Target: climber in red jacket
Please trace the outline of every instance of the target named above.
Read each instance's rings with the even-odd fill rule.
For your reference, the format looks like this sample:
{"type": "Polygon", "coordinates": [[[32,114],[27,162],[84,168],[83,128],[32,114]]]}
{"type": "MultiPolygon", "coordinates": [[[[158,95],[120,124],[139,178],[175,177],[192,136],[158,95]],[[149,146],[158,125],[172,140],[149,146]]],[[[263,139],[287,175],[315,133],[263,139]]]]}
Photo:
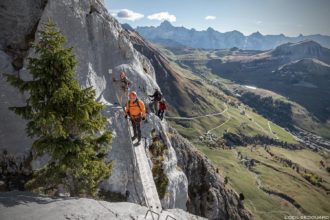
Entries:
{"type": "Polygon", "coordinates": [[[161,99],[163,100],[159,101],[159,109],[157,115],[162,121],[164,116],[164,115],[166,108],[167,110],[167,106],[165,100],[166,99],[161,99]]]}

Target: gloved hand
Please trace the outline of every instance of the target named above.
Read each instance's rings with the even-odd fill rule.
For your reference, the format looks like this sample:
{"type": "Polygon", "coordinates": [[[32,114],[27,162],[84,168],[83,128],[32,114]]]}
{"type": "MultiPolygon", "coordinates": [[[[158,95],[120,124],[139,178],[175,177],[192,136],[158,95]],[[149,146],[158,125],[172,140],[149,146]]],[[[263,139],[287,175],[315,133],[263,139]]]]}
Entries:
{"type": "Polygon", "coordinates": [[[142,120],[145,121],[146,119],[146,117],[144,116],[142,116],[142,120]]]}
{"type": "Polygon", "coordinates": [[[126,120],[128,117],[126,114],[125,116],[124,116],[126,120]]]}

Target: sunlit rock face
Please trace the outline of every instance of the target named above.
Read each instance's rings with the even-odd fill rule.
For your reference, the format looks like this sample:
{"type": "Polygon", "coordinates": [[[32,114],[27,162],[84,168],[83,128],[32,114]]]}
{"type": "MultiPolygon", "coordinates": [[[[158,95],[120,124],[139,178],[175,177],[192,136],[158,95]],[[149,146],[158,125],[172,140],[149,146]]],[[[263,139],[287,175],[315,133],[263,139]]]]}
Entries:
{"type": "MultiPolygon", "coordinates": [[[[76,78],[82,87],[94,86],[97,100],[105,104],[104,114],[108,120],[107,128],[113,132],[113,139],[107,160],[114,162],[112,175],[100,185],[103,190],[123,194],[129,202],[144,204],[144,196],[142,190],[141,178],[137,169],[132,160],[133,154],[127,122],[124,118],[122,107],[114,105],[119,87],[112,81],[113,77],[118,78],[120,71],[124,71],[132,82],[131,90],[137,91],[139,98],[148,103],[147,95],[153,93],[155,88],[159,88],[156,82],[154,69],[147,58],[134,49],[130,39],[117,21],[109,15],[102,2],[98,0],[25,0],[5,0],[0,2],[0,73],[5,72],[11,74],[17,74],[22,78],[27,80],[31,78],[27,68],[27,57],[35,55],[29,44],[38,41],[37,31],[50,19],[57,25],[67,40],[66,45],[72,47],[77,59],[76,78]]],[[[162,122],[152,114],[148,114],[147,122],[142,122],[143,138],[147,156],[151,159],[147,149],[152,143],[152,133],[159,135],[167,148],[162,164],[169,181],[164,198],[161,201],[163,208],[179,208],[214,219],[247,219],[248,215],[233,192],[225,188],[216,175],[212,167],[205,158],[196,153],[193,146],[176,133],[172,137],[174,131],[170,129],[166,122],[162,122]],[[207,186],[210,191],[204,191],[203,184],[209,182],[207,186]],[[212,198],[213,202],[209,202],[207,198],[212,198]]],[[[10,86],[1,75],[0,88],[0,148],[1,152],[0,159],[3,165],[0,178],[9,184],[9,189],[18,188],[14,183],[23,179],[28,179],[32,169],[38,168],[47,161],[47,156],[32,161],[31,146],[32,140],[24,134],[25,121],[8,110],[8,106],[16,106],[23,105],[28,94],[19,94],[16,89],[10,86]],[[12,175],[21,178],[13,180],[12,175]]],[[[154,166],[149,159],[149,167],[154,166]]]]}
{"type": "MultiPolygon", "coordinates": [[[[138,170],[133,167],[131,159],[132,153],[127,124],[123,117],[122,109],[115,107],[111,104],[117,102],[116,97],[119,86],[112,82],[113,77],[118,78],[120,71],[124,71],[132,82],[131,89],[136,91],[141,99],[147,100],[147,94],[152,94],[155,88],[159,88],[155,80],[154,69],[148,60],[134,49],[129,39],[125,34],[120,25],[115,19],[111,17],[103,5],[103,1],[93,0],[27,1],[23,3],[19,1],[7,0],[1,3],[1,10],[3,17],[0,24],[3,31],[0,34],[1,43],[0,52],[0,71],[19,75],[25,79],[29,79],[29,74],[26,69],[28,56],[34,56],[34,52],[29,48],[29,43],[39,40],[37,32],[50,18],[57,25],[67,40],[66,46],[73,47],[78,63],[76,70],[76,77],[82,87],[93,86],[96,92],[96,98],[106,104],[105,114],[108,119],[108,128],[113,131],[113,138],[112,149],[109,153],[109,160],[114,161],[114,168],[111,177],[101,185],[104,189],[120,193],[124,195],[129,194],[128,200],[139,203],[143,203],[143,198],[138,170]]],[[[1,117],[0,122],[1,126],[0,131],[1,138],[0,143],[0,148],[17,159],[29,153],[32,141],[24,133],[25,121],[8,110],[8,106],[15,106],[24,104],[25,96],[18,93],[16,89],[12,87],[1,77],[1,95],[0,99],[1,103],[0,109],[1,117]]],[[[176,166],[176,159],[174,151],[169,144],[170,152],[167,159],[166,171],[170,180],[168,197],[163,202],[164,207],[176,207],[185,208],[187,196],[187,180],[183,172],[173,171],[176,166]]],[[[33,167],[38,168],[43,162],[44,158],[32,162],[33,167]]],[[[12,168],[9,172],[16,172],[12,168]]]]}

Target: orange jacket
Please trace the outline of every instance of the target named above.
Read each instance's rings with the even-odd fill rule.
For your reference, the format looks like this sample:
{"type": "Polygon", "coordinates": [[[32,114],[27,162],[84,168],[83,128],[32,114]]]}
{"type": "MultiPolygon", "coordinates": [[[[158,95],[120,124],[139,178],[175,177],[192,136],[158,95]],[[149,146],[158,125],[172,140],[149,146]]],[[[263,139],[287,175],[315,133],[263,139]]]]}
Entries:
{"type": "Polygon", "coordinates": [[[144,102],[138,99],[134,101],[133,100],[129,100],[126,105],[125,110],[126,115],[130,115],[128,116],[135,118],[140,116],[144,117],[146,116],[146,112],[144,102]]]}

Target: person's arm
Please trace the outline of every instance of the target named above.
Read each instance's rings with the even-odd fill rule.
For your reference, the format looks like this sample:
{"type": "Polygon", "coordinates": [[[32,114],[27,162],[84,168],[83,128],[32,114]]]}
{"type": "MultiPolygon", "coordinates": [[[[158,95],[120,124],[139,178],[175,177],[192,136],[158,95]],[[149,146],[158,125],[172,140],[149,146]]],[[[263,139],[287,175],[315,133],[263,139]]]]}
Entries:
{"type": "Polygon", "coordinates": [[[126,80],[125,78],[127,86],[130,87],[131,83],[131,82],[126,76],[126,80]]]}
{"type": "Polygon", "coordinates": [[[125,107],[125,117],[126,119],[129,113],[129,101],[128,101],[125,107]]]}
{"type": "Polygon", "coordinates": [[[146,116],[146,111],[145,106],[143,102],[144,101],[139,100],[139,103],[138,103],[141,110],[141,114],[144,119],[146,116]]]}

